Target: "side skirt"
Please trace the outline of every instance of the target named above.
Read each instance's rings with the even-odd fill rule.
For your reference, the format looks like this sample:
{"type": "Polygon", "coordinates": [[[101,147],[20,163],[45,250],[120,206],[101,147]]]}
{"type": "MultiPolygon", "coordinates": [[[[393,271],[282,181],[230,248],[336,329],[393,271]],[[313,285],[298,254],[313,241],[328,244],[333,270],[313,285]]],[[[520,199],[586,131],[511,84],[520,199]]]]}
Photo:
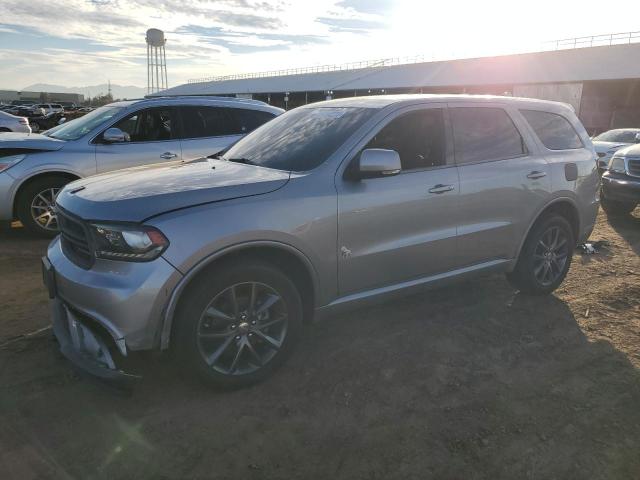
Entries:
{"type": "Polygon", "coordinates": [[[505,272],[511,270],[515,264],[515,260],[498,259],[431,276],[419,278],[396,284],[355,293],[340,297],[329,304],[316,309],[315,320],[319,321],[329,316],[349,310],[384,302],[430,289],[439,287],[475,277],[492,273],[505,272]]]}

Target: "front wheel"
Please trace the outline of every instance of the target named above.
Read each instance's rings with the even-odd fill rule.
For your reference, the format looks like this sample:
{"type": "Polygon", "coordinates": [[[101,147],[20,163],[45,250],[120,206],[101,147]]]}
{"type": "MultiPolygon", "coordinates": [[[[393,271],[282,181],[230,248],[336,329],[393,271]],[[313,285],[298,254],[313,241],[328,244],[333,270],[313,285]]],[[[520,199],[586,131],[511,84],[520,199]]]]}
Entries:
{"type": "Polygon", "coordinates": [[[256,262],[241,262],[236,264],[230,263],[215,269],[187,292],[176,317],[176,346],[178,354],[188,368],[213,385],[224,387],[240,387],[250,385],[266,378],[290,355],[298,339],[302,324],[302,302],[296,287],[284,273],[269,264],[256,262]]]}
{"type": "Polygon", "coordinates": [[[511,284],[523,293],[535,295],[542,295],[551,293],[562,283],[570,267],[575,241],[572,227],[565,218],[559,215],[552,214],[539,219],[531,230],[522,249],[515,268],[507,277],[511,284]]]}
{"type": "Polygon", "coordinates": [[[71,180],[67,177],[53,175],[36,179],[25,186],[18,196],[16,205],[17,215],[24,227],[32,233],[39,236],[49,238],[57,235],[58,231],[56,198],[59,192],[71,180]]]}

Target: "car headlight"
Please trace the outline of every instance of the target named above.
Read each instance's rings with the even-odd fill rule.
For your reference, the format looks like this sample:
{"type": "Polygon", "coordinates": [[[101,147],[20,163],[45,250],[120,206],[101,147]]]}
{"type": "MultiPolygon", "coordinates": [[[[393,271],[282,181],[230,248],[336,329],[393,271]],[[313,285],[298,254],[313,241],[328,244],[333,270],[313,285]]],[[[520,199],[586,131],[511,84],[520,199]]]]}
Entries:
{"type": "Polygon", "coordinates": [[[608,170],[612,172],[619,173],[626,173],[625,157],[613,156],[609,162],[608,170]]]}
{"type": "Polygon", "coordinates": [[[169,245],[169,241],[158,229],[149,226],[104,224],[92,224],[91,228],[94,239],[95,257],[105,259],[143,262],[153,260],[160,256],[169,245]]]}
{"type": "Polygon", "coordinates": [[[19,162],[23,160],[26,156],[26,154],[13,155],[5,156],[1,156],[2,152],[0,150],[0,172],[8,169],[19,162]]]}

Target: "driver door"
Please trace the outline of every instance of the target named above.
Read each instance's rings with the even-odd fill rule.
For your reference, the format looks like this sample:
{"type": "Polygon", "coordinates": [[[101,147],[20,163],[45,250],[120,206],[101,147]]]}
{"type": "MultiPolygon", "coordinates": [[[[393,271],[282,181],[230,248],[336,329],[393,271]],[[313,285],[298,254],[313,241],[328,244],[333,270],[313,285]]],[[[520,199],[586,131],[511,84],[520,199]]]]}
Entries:
{"type": "Polygon", "coordinates": [[[410,108],[394,114],[361,149],[382,148],[399,152],[402,168],[401,173],[395,176],[355,180],[336,178],[338,193],[338,271],[340,296],[392,285],[445,272],[456,264],[457,215],[459,184],[457,168],[453,163],[451,139],[447,127],[446,105],[430,104],[410,108]]]}
{"type": "Polygon", "coordinates": [[[125,141],[116,143],[108,143],[103,140],[101,134],[96,140],[96,160],[98,173],[138,166],[182,159],[181,147],[177,132],[174,109],[169,107],[157,107],[142,110],[132,113],[112,126],[121,130],[125,133],[125,141]]]}

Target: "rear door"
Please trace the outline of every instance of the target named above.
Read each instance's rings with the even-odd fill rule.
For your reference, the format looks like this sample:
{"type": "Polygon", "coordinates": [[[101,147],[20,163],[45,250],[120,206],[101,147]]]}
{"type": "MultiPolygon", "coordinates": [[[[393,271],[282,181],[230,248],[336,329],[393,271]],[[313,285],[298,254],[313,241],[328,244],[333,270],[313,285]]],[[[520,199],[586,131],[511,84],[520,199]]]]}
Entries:
{"type": "Polygon", "coordinates": [[[460,177],[460,202],[458,232],[458,254],[459,267],[463,267],[514,258],[532,217],[550,197],[551,183],[550,168],[544,156],[539,150],[523,120],[514,109],[501,104],[477,103],[450,103],[451,122],[453,130],[455,158],[460,177]]]}
{"type": "Polygon", "coordinates": [[[188,160],[210,156],[224,149],[241,138],[244,134],[231,109],[223,107],[193,105],[179,107],[181,122],[181,146],[184,160],[188,160]]]}
{"type": "Polygon", "coordinates": [[[170,107],[155,107],[137,111],[129,114],[123,119],[109,126],[117,128],[125,132],[127,138],[124,142],[116,143],[105,143],[102,139],[102,134],[95,138],[97,171],[100,173],[125,168],[149,164],[178,160],[182,158],[180,142],[177,136],[175,109],[170,107]]]}
{"type": "Polygon", "coordinates": [[[402,165],[401,174],[388,177],[351,180],[347,177],[336,179],[338,194],[338,225],[339,291],[343,295],[399,283],[447,271],[456,263],[456,217],[458,194],[458,174],[452,158],[447,132],[446,105],[431,104],[418,107],[411,107],[395,113],[367,139],[361,149],[374,148],[392,149],[399,153],[402,165]]]}

